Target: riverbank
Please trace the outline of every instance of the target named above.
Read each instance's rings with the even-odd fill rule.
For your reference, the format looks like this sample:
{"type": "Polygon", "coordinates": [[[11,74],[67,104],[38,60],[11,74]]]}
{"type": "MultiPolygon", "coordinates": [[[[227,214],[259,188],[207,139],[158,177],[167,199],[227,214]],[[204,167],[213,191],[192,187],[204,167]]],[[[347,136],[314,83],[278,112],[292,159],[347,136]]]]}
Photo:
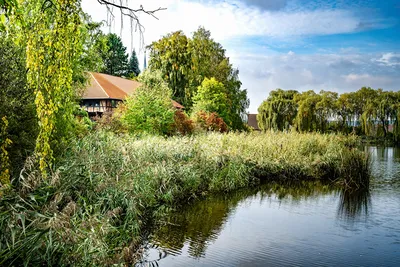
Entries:
{"type": "Polygon", "coordinates": [[[146,223],[157,220],[170,208],[211,192],[229,191],[259,183],[260,179],[281,180],[314,180],[325,181],[352,188],[368,187],[370,174],[368,157],[356,149],[359,140],[351,136],[289,133],[215,134],[199,135],[191,137],[145,137],[119,136],[104,132],[97,132],[77,141],[65,153],[52,175],[45,180],[41,178],[34,165],[28,161],[18,186],[5,192],[0,202],[0,229],[2,233],[0,240],[0,264],[61,265],[107,265],[134,262],[141,235],[146,223]]]}

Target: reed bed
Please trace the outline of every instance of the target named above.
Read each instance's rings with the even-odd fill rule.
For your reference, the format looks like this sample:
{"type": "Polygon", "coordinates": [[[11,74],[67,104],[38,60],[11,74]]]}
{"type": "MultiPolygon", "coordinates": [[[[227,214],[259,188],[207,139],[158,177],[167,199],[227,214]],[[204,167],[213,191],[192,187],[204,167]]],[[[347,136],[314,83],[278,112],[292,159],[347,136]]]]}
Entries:
{"type": "Polygon", "coordinates": [[[276,180],[312,180],[327,181],[351,188],[368,187],[370,174],[368,156],[356,149],[358,139],[350,136],[289,133],[238,133],[220,134],[214,133],[185,137],[172,137],[168,138],[151,136],[138,137],[126,135],[120,136],[107,132],[96,132],[72,144],[54,169],[54,173],[46,179],[41,178],[33,161],[27,161],[18,181],[14,181],[14,186],[2,192],[0,200],[0,265],[115,265],[134,264],[140,252],[141,238],[149,224],[156,222],[172,207],[186,203],[191,199],[212,192],[228,191],[257,184],[263,179],[276,180]]]}

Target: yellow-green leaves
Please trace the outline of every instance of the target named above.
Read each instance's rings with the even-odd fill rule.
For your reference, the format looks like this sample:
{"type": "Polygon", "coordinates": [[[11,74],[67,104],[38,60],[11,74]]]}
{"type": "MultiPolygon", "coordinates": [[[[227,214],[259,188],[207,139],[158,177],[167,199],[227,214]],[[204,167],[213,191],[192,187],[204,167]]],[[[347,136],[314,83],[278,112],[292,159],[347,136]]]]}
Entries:
{"type": "Polygon", "coordinates": [[[27,27],[24,28],[24,35],[26,39],[27,65],[29,71],[27,76],[29,85],[34,88],[36,97],[35,102],[37,114],[39,121],[39,132],[36,143],[36,153],[42,173],[46,177],[46,170],[54,159],[53,154],[54,146],[63,143],[72,122],[72,114],[75,94],[73,86],[73,69],[75,61],[81,49],[82,44],[80,36],[81,31],[80,6],[80,0],[58,0],[45,9],[37,8],[41,1],[29,1],[26,8],[32,10],[25,18],[27,27]]]}
{"type": "Polygon", "coordinates": [[[6,117],[2,117],[2,118],[0,122],[0,187],[1,187],[10,183],[10,163],[7,149],[11,145],[12,141],[8,138],[7,127],[8,129],[8,121],[6,117]]]}

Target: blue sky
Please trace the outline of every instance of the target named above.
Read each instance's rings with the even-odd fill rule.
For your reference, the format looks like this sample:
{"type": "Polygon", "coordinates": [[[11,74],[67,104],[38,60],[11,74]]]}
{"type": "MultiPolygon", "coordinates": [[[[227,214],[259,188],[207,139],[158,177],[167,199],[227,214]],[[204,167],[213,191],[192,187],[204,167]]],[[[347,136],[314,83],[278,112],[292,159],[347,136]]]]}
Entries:
{"type": "MultiPolygon", "coordinates": [[[[266,98],[270,91],[277,88],[302,90],[330,90],[340,92],[354,91],[364,86],[396,91],[400,89],[400,0],[344,0],[340,1],[324,0],[199,0],[129,0],[131,7],[142,5],[147,8],[167,7],[167,11],[158,12],[159,21],[142,14],[141,19],[146,28],[144,37],[145,43],[149,43],[172,31],[182,30],[189,35],[201,25],[210,30],[214,39],[222,44],[235,67],[239,68],[243,88],[247,88],[251,103],[249,111],[255,113],[262,100],[266,98]]],[[[129,50],[134,48],[141,53],[139,38],[125,26],[121,31],[118,17],[108,30],[119,33],[129,50]]],[[[84,9],[97,21],[106,18],[106,11],[93,0],[83,0],[84,9]]]]}

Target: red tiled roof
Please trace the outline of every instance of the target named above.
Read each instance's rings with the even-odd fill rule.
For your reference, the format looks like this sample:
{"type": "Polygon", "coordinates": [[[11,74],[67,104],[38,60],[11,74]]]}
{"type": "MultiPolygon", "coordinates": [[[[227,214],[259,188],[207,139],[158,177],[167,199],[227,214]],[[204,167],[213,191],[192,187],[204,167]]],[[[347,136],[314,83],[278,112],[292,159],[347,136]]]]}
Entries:
{"type": "MultiPolygon", "coordinates": [[[[82,98],[83,99],[110,99],[123,100],[129,95],[135,91],[142,83],[135,81],[101,73],[89,72],[90,76],[91,76],[87,87],[82,98]]],[[[185,107],[177,102],[172,100],[173,105],[175,108],[182,109],[185,107]]]]}

